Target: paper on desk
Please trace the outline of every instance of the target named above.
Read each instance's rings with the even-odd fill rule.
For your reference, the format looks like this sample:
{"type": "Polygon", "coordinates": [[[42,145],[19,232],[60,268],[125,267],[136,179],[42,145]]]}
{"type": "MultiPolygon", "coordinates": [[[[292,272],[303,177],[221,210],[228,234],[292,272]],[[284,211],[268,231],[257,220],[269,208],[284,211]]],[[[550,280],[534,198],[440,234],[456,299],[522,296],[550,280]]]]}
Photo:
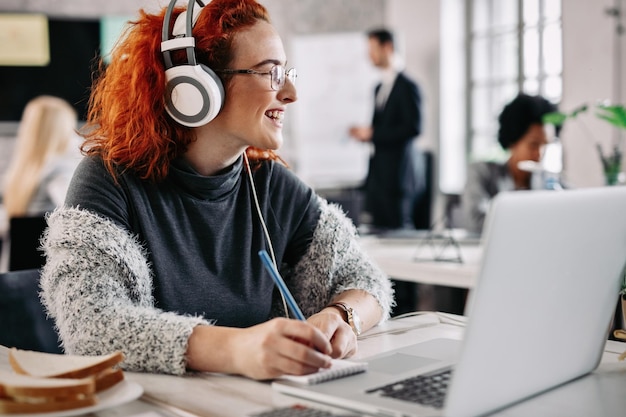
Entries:
{"type": "Polygon", "coordinates": [[[441,319],[436,313],[428,312],[417,312],[412,316],[407,315],[400,320],[392,319],[388,320],[382,324],[374,327],[360,335],[358,339],[362,340],[387,334],[401,334],[415,329],[434,326],[441,323],[441,319]]]}
{"type": "Polygon", "coordinates": [[[285,375],[277,379],[295,382],[304,385],[311,385],[340,378],[358,373],[365,372],[367,369],[367,363],[338,359],[333,359],[330,368],[321,369],[317,372],[306,375],[285,375]]]}

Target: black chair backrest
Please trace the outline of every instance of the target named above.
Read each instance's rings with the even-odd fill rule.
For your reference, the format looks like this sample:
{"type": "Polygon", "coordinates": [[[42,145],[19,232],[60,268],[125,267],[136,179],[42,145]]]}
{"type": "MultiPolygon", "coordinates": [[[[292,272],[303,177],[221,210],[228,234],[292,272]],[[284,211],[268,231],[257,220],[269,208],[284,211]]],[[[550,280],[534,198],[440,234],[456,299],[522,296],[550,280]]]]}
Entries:
{"type": "Polygon", "coordinates": [[[434,175],[433,156],[432,152],[420,150],[415,150],[416,172],[416,177],[419,185],[418,189],[418,193],[415,199],[413,213],[413,225],[416,229],[427,230],[431,228],[433,219],[432,212],[432,208],[434,195],[433,191],[434,175]]]}
{"type": "Polygon", "coordinates": [[[52,353],[62,353],[53,320],[47,316],[39,298],[39,283],[40,271],[36,269],[8,272],[0,274],[0,344],[8,347],[52,353]]]}
{"type": "Polygon", "coordinates": [[[44,215],[40,216],[26,217],[14,217],[9,219],[9,253],[8,270],[12,271],[41,268],[45,262],[45,256],[39,249],[40,243],[40,239],[47,225],[44,215]]]}

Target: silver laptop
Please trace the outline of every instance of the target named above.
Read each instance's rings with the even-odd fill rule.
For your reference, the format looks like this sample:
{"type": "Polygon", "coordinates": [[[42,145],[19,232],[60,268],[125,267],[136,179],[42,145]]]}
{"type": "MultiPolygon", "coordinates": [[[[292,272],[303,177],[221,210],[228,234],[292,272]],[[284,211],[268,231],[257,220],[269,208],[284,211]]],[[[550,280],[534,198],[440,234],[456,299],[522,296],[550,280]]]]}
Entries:
{"type": "Polygon", "coordinates": [[[384,416],[475,416],[496,411],[584,375],[595,369],[599,363],[617,301],[626,259],[626,187],[603,187],[566,191],[521,191],[498,194],[491,207],[484,232],[482,264],[476,288],[472,291],[466,312],[468,322],[462,342],[449,339],[436,339],[368,358],[368,372],[314,385],[304,386],[284,381],[274,381],[272,387],[283,393],[371,415],[384,416]],[[400,385],[395,382],[413,377],[430,380],[442,370],[451,369],[449,384],[442,400],[426,399],[426,405],[410,400],[395,398],[397,393],[408,392],[417,396],[420,390],[407,383],[400,385]]]}

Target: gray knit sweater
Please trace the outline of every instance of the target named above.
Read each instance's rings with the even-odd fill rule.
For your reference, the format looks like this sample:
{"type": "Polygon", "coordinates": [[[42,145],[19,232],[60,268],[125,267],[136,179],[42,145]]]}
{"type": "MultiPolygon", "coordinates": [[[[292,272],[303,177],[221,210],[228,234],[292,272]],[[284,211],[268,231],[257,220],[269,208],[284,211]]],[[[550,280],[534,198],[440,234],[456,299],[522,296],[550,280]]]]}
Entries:
{"type": "MultiPolygon", "coordinates": [[[[156,276],[149,252],[139,234],[100,214],[77,206],[65,206],[52,213],[48,219],[49,227],[42,242],[47,258],[41,280],[42,300],[49,313],[55,320],[63,346],[70,354],[102,354],[116,350],[122,350],[126,356],[123,366],[126,370],[183,374],[186,369],[185,355],[188,338],[196,324],[217,324],[214,317],[164,308],[159,303],[160,296],[155,294],[155,278],[165,281],[167,277],[156,276]]],[[[393,303],[393,293],[390,282],[382,272],[364,253],[359,246],[354,226],[339,208],[316,196],[316,203],[319,207],[319,217],[307,247],[296,263],[281,270],[304,314],[309,316],[322,309],[336,294],[349,289],[363,289],[372,294],[378,301],[383,311],[383,320],[387,319],[393,303]]],[[[275,299],[270,317],[283,314],[275,299]]]]}

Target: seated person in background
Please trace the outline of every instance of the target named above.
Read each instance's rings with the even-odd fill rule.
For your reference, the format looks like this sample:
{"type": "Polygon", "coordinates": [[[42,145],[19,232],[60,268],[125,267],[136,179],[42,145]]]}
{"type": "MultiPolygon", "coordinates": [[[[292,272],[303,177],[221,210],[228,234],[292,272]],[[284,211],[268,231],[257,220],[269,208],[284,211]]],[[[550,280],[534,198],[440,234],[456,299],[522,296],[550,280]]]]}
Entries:
{"type": "Polygon", "coordinates": [[[531,189],[531,172],[520,169],[518,163],[527,160],[540,162],[542,149],[547,143],[547,136],[542,119],[544,114],[556,111],[556,106],[541,96],[532,96],[520,93],[514,100],[505,106],[499,117],[498,141],[502,147],[510,152],[510,156],[506,162],[476,162],[469,165],[466,184],[461,199],[461,204],[464,226],[470,232],[481,233],[484,221],[491,199],[500,191],[525,190],[531,189]]]}
{"type": "Polygon", "coordinates": [[[127,356],[122,366],[126,370],[181,374],[188,370],[241,374],[259,380],[286,374],[307,374],[329,366],[331,358],[350,357],[357,349],[357,325],[347,317],[360,316],[363,331],[388,318],[394,295],[389,280],[358,246],[355,227],[340,209],[327,203],[282,164],[274,152],[282,143],[283,120],[287,106],[297,100],[294,69],[286,69],[287,60],[281,39],[269,20],[267,9],[253,0],[214,0],[203,7],[193,4],[198,16],[192,31],[196,46],[187,52],[181,44],[164,42],[165,53],[161,53],[163,24],[168,37],[173,27],[185,34],[186,18],[180,17],[182,30],[174,23],[185,9],[172,3],[155,15],[142,10],[117,45],[107,67],[98,76],[91,91],[84,158],[73,179],[65,204],[50,216],[48,231],[43,244],[47,257],[41,280],[43,303],[56,322],[66,353],[93,355],[120,350],[127,356]],[[192,83],[174,92],[166,77],[166,69],[182,70],[190,55],[202,66],[194,76],[214,85],[209,102],[196,102],[192,83]],[[272,279],[256,253],[265,248],[272,255],[307,320],[288,319],[272,279]]]}
{"type": "Polygon", "coordinates": [[[3,203],[8,217],[29,216],[41,215],[56,208],[63,203],[72,175],[81,158],[79,150],[80,142],[76,132],[77,124],[77,113],[71,105],[61,98],[50,96],[40,96],[33,99],[26,105],[19,125],[17,138],[13,155],[5,176],[3,203]]]}
{"type": "MultiPolygon", "coordinates": [[[[3,237],[2,252],[0,258],[0,271],[6,271],[10,266],[10,219],[22,217],[37,217],[53,210],[58,206],[63,204],[73,173],[81,159],[79,150],[80,138],[76,132],[77,126],[77,113],[71,105],[61,98],[50,96],[40,96],[29,101],[24,110],[19,126],[13,153],[4,179],[3,202],[0,231],[3,237]]],[[[19,256],[29,257],[27,253],[19,256]]]]}

